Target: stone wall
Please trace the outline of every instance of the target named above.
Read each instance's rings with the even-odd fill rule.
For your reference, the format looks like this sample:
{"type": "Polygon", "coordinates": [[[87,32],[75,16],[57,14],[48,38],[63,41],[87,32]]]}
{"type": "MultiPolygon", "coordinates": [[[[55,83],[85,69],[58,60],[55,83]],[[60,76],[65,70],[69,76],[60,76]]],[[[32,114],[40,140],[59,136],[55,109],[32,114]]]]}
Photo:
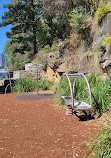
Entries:
{"type": "MultiPolygon", "coordinates": [[[[29,63],[25,65],[25,70],[14,71],[13,74],[13,78],[17,79],[22,78],[29,78],[36,79],[37,77],[37,70],[35,68],[31,68],[29,67],[33,64],[31,63],[29,63]]],[[[38,72],[38,78],[41,79],[45,78],[46,76],[45,70],[44,72],[43,69],[39,69],[38,72]]]]}
{"type": "MultiPolygon", "coordinates": [[[[13,74],[13,78],[17,79],[22,78],[29,78],[36,79],[36,71],[31,71],[22,70],[18,71],[14,71],[13,74]]],[[[38,75],[39,79],[41,79],[45,78],[46,75],[44,71],[42,70],[40,71],[38,71],[38,75]]]]}

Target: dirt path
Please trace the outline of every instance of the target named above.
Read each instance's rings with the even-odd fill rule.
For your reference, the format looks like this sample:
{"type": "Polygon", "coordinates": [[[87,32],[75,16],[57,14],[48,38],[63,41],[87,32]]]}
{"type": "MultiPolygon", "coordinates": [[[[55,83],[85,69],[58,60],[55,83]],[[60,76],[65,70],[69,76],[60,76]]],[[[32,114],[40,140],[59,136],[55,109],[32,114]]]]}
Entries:
{"type": "Polygon", "coordinates": [[[52,106],[54,99],[40,100],[28,101],[18,100],[15,98],[18,94],[0,94],[0,151],[0,158],[82,158],[86,155],[88,148],[89,143],[93,140],[95,136],[95,132],[97,131],[98,127],[96,124],[91,121],[80,121],[75,115],[71,116],[67,116],[65,113],[65,108],[60,108],[52,106]]]}

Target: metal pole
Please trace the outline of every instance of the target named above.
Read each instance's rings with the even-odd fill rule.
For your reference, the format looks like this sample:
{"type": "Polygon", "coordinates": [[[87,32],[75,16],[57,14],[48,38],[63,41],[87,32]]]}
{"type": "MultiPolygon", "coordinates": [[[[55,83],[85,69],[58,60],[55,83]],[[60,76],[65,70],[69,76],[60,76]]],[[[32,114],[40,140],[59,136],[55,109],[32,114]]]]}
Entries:
{"type": "Polygon", "coordinates": [[[36,75],[36,81],[37,91],[37,95],[39,95],[38,90],[38,70],[37,68],[36,75]]]}
{"type": "Polygon", "coordinates": [[[10,72],[9,70],[9,79],[11,91],[12,91],[11,81],[10,72]]]}

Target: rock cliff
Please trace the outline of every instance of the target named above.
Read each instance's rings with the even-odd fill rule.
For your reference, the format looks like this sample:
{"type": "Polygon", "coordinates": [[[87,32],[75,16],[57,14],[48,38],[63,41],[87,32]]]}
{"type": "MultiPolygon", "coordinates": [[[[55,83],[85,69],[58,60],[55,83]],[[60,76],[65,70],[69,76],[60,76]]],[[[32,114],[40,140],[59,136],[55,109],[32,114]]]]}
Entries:
{"type": "Polygon", "coordinates": [[[109,12],[103,19],[100,24],[97,24],[97,23],[95,20],[92,26],[92,30],[91,33],[93,37],[93,41],[92,46],[93,52],[95,49],[99,51],[100,49],[102,52],[100,59],[100,65],[103,70],[103,71],[107,71],[107,73],[111,73],[110,66],[111,68],[111,44],[108,45],[104,48],[102,43],[104,39],[107,35],[107,34],[111,35],[111,12],[109,12]]]}
{"type": "MultiPolygon", "coordinates": [[[[73,44],[71,44],[70,40],[66,42],[61,43],[59,46],[59,50],[55,52],[50,52],[48,56],[48,62],[47,75],[49,80],[57,81],[58,76],[62,73],[65,72],[69,73],[73,72],[73,73],[77,72],[90,73],[100,73],[98,74],[107,73],[107,74],[111,73],[111,46],[110,44],[105,47],[104,48],[102,43],[107,34],[111,35],[111,12],[109,12],[103,19],[99,25],[96,20],[93,21],[91,29],[91,37],[93,40],[91,46],[88,50],[81,53],[82,52],[78,53],[78,51],[80,46],[78,45],[76,49],[74,48],[73,44]]],[[[77,45],[77,44],[78,43],[74,44],[77,45]]],[[[83,47],[82,50],[83,51],[83,47]]]]}

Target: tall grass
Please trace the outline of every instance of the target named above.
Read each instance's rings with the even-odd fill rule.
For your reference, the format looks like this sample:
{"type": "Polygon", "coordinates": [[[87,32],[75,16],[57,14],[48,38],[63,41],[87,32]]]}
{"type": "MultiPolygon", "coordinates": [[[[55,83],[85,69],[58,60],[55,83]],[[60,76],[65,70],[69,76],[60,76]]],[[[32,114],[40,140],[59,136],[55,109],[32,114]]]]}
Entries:
{"type": "Polygon", "coordinates": [[[22,93],[25,92],[30,92],[35,90],[36,88],[36,81],[31,79],[26,78],[22,78],[22,79],[17,80],[14,84],[12,88],[12,92],[22,93]]]}
{"type": "MultiPolygon", "coordinates": [[[[26,78],[22,78],[22,79],[17,80],[14,84],[12,88],[12,92],[23,93],[24,92],[28,92],[35,91],[37,87],[36,82],[36,80],[34,80],[26,78]]],[[[40,80],[38,83],[38,89],[41,90],[47,90],[51,88],[49,87],[51,87],[53,83],[46,79],[42,79],[44,80],[40,80]]]]}
{"type": "Polygon", "coordinates": [[[89,149],[88,153],[86,157],[91,158],[91,157],[94,158],[111,158],[111,124],[110,122],[108,127],[104,127],[101,133],[100,132],[96,140],[93,141],[90,146],[89,149]]]}
{"type": "Polygon", "coordinates": [[[52,82],[46,79],[42,79],[44,80],[40,80],[38,83],[38,89],[41,90],[49,90],[53,84],[52,82]]]}
{"type": "MultiPolygon", "coordinates": [[[[103,76],[92,74],[86,76],[89,82],[91,88],[93,104],[93,112],[98,112],[100,115],[107,110],[110,109],[111,105],[111,77],[105,79],[101,77],[103,76]]],[[[83,100],[87,103],[89,103],[90,100],[88,92],[87,85],[84,79],[77,79],[76,82],[75,86],[75,90],[74,97],[78,100],[83,100]]],[[[61,92],[62,90],[62,95],[66,96],[70,96],[70,91],[67,79],[64,79],[62,83],[62,85],[61,92]]],[[[56,104],[59,105],[63,105],[64,103],[59,97],[59,84],[58,84],[55,90],[55,94],[57,94],[57,100],[56,104]]],[[[71,84],[73,81],[74,80],[71,80],[71,84]]]]}

